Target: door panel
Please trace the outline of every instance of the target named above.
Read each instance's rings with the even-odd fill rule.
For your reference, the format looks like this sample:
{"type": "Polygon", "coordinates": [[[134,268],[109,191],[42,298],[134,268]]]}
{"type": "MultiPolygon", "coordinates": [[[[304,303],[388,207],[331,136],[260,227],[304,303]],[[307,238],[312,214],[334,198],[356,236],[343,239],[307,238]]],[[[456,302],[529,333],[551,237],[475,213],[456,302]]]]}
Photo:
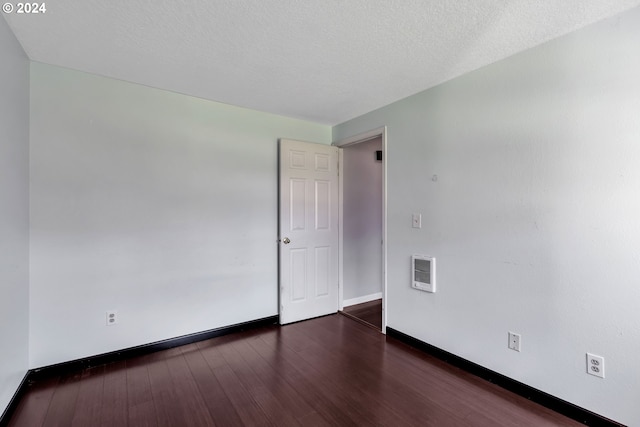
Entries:
{"type": "Polygon", "coordinates": [[[290,266],[291,300],[294,301],[302,301],[306,299],[306,285],[305,287],[307,273],[306,272],[307,261],[306,259],[307,249],[292,249],[290,252],[290,266]]]}
{"type": "Polygon", "coordinates": [[[331,264],[330,259],[331,251],[329,247],[316,247],[315,252],[316,278],[315,282],[316,286],[316,297],[327,296],[329,293],[331,264]]]}
{"type": "Polygon", "coordinates": [[[329,230],[331,217],[331,200],[330,181],[315,181],[315,220],[316,230],[329,230]]]}
{"type": "Polygon", "coordinates": [[[306,191],[305,189],[306,183],[304,179],[290,179],[290,185],[291,189],[289,202],[291,211],[290,218],[290,231],[298,230],[302,231],[306,229],[305,222],[306,191]]]}
{"type": "Polygon", "coordinates": [[[284,324],[337,312],[338,304],[338,148],[330,146],[289,140],[280,140],[280,199],[279,232],[280,258],[280,323],[284,324]]]}

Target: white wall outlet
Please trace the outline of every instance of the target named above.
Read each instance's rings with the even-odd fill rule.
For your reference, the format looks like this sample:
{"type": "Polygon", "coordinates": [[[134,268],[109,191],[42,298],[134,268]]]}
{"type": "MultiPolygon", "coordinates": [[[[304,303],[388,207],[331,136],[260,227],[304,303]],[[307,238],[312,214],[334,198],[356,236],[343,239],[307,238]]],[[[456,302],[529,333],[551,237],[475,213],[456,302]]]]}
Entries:
{"type": "Polygon", "coordinates": [[[118,315],[117,311],[106,311],[106,325],[109,326],[113,325],[117,323],[118,323],[118,315]]]}
{"type": "Polygon", "coordinates": [[[588,353],[586,353],[587,365],[587,373],[601,378],[605,378],[605,370],[604,357],[588,353]]]}
{"type": "Polygon", "coordinates": [[[417,213],[414,213],[412,216],[412,227],[415,228],[421,228],[421,214],[417,213]]]}
{"type": "Polygon", "coordinates": [[[521,335],[512,332],[508,332],[508,348],[519,352],[521,351],[521,335]]]}

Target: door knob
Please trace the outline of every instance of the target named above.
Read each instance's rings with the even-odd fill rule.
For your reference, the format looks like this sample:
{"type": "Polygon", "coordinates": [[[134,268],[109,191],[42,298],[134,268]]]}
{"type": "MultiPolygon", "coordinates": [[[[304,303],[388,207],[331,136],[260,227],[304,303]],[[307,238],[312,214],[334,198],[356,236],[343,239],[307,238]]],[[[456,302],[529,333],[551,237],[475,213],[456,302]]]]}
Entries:
{"type": "Polygon", "coordinates": [[[290,239],[286,237],[283,239],[283,243],[285,244],[289,244],[290,243],[290,239]]]}

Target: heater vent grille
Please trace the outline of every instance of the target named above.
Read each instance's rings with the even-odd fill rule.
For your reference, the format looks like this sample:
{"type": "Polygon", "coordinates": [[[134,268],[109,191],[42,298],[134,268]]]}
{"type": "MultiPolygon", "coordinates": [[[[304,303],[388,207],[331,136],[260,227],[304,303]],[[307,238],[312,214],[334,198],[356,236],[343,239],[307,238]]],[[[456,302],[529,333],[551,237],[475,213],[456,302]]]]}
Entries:
{"type": "Polygon", "coordinates": [[[412,281],[411,286],[416,289],[432,293],[436,291],[435,272],[435,258],[433,257],[422,255],[413,255],[411,264],[412,270],[412,281]]]}

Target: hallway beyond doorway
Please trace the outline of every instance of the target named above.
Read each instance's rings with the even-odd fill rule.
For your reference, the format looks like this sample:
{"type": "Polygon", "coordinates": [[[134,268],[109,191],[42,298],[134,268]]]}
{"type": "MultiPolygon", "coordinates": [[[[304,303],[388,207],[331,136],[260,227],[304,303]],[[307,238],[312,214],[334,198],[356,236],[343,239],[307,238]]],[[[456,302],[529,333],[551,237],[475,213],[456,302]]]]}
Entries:
{"type": "Polygon", "coordinates": [[[382,327],[382,300],[379,299],[371,301],[346,307],[345,307],[341,313],[350,318],[380,331],[382,327]]]}

